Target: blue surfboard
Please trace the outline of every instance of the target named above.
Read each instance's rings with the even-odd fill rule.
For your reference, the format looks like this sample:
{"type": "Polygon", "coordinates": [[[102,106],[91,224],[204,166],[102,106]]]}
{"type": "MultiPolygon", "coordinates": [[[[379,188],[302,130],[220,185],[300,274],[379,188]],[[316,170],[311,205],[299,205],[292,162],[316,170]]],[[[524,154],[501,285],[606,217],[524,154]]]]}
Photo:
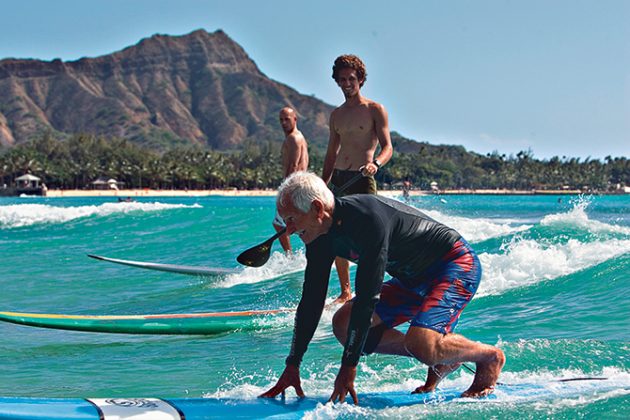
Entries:
{"type": "MultiPolygon", "coordinates": [[[[278,399],[258,398],[254,399],[202,398],[161,399],[157,398],[89,398],[83,399],[0,397],[0,419],[53,420],[101,420],[118,419],[151,420],[200,420],[234,418],[250,418],[299,419],[309,412],[314,410],[321,404],[326,404],[326,398],[295,398],[278,399]]],[[[461,391],[452,390],[429,394],[413,395],[407,392],[395,392],[376,394],[359,394],[361,407],[376,409],[435,403],[444,403],[459,397],[461,391]]]]}
{"type": "MultiPolygon", "coordinates": [[[[123,419],[146,420],[200,420],[234,418],[249,419],[271,418],[276,419],[299,419],[321,407],[327,403],[327,397],[320,396],[303,398],[292,397],[271,399],[265,398],[242,399],[228,398],[175,398],[171,399],[149,398],[42,398],[0,397],[0,419],[43,420],[98,420],[123,419]]],[[[574,397],[585,392],[596,392],[616,387],[614,383],[604,384],[607,378],[576,378],[554,381],[552,393],[548,384],[532,384],[498,385],[494,394],[480,399],[461,398],[462,389],[445,388],[432,393],[422,394],[412,394],[408,391],[403,391],[359,394],[359,406],[377,413],[381,410],[431,404],[447,404],[455,402],[499,403],[503,400],[508,402],[529,400],[534,401],[562,397],[574,397]],[[576,386],[570,384],[574,381],[589,381],[591,386],[576,386]]]]}

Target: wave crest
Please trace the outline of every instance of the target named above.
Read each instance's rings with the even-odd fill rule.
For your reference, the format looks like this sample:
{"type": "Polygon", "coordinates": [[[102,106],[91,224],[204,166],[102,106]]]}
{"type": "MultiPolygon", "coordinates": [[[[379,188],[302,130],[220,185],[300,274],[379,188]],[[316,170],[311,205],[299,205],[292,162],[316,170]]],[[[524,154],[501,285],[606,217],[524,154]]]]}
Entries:
{"type": "Polygon", "coordinates": [[[156,202],[152,203],[138,202],[124,202],[122,203],[105,203],[100,205],[78,206],[63,207],[40,204],[23,204],[0,206],[0,228],[12,228],[25,227],[40,224],[59,224],[81,218],[93,216],[108,216],[112,214],[138,212],[146,212],[166,210],[182,208],[201,208],[200,205],[167,204],[156,202]]]}

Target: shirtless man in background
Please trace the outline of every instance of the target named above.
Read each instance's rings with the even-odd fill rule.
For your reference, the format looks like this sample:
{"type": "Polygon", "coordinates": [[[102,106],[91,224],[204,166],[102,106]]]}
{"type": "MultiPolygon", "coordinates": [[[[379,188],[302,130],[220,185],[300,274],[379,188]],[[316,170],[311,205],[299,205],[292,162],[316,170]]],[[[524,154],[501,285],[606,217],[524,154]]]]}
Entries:
{"type": "MultiPolygon", "coordinates": [[[[279,120],[285,135],[285,139],[282,145],[281,155],[282,157],[283,177],[286,178],[291,174],[298,171],[304,171],[308,169],[309,159],[306,139],[303,135],[297,128],[297,116],[294,110],[290,107],[284,107],[279,114],[279,120]]],[[[285,234],[278,238],[284,251],[288,254],[292,252],[289,235],[285,234]]],[[[285,227],[284,221],[276,214],[273,225],[277,232],[285,227]]]]}
{"type": "MultiPolygon", "coordinates": [[[[334,63],[332,76],[344,94],[345,102],[331,113],[329,125],[330,131],[329,142],[323,168],[322,178],[326,184],[331,184],[333,192],[347,182],[361,169],[365,176],[339,195],[360,194],[376,194],[377,190],[374,176],[380,167],[390,161],[393,151],[388,124],[388,115],[384,106],[361,95],[360,90],[366,80],[367,73],[364,64],[359,57],[352,55],[342,55],[337,58],[334,63]],[[381,148],[379,155],[374,157],[378,144],[381,148]]],[[[341,287],[341,293],[334,303],[344,303],[352,297],[349,274],[349,261],[338,257],[335,261],[341,287]]]]}

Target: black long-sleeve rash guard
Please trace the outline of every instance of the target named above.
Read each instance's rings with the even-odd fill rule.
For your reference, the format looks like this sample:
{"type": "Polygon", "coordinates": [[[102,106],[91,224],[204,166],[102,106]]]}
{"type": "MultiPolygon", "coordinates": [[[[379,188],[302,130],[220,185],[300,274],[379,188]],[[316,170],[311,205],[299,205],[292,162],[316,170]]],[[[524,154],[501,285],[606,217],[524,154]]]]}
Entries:
{"type": "Polygon", "coordinates": [[[355,282],[355,297],[342,362],[345,366],[357,366],[364,345],[374,309],[379,298],[385,270],[408,286],[413,287],[432,279],[424,279],[422,275],[426,268],[447,253],[461,236],[454,230],[432,219],[420,211],[395,200],[373,195],[352,195],[335,200],[332,224],[330,230],[306,246],[307,263],[301,299],[296,313],[294,331],[290,354],[286,360],[287,364],[299,366],[320,320],[325,303],[332,263],[335,257],[339,256],[357,263],[355,282]]]}

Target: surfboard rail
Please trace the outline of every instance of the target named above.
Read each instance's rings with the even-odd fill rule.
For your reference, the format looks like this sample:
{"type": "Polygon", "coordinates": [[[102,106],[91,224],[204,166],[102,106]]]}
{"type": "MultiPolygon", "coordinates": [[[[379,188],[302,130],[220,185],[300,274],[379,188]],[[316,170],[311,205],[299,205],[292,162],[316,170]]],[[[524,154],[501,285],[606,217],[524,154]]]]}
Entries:
{"type": "Polygon", "coordinates": [[[0,321],[29,326],[44,328],[91,332],[133,334],[199,335],[213,335],[238,330],[248,330],[270,328],[269,324],[259,322],[262,318],[294,311],[290,309],[277,309],[275,310],[255,310],[232,312],[219,312],[197,313],[130,315],[86,315],[52,314],[13,312],[0,312],[0,321]]]}

